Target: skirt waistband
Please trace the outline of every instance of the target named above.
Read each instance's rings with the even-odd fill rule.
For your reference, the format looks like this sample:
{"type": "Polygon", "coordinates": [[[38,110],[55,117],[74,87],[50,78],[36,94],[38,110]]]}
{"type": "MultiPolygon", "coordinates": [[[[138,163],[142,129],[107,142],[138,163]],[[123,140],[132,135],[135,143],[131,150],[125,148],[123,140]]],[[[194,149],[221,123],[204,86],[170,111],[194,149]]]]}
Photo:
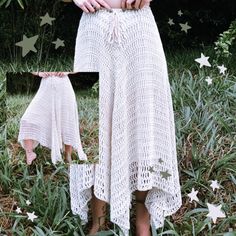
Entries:
{"type": "Polygon", "coordinates": [[[85,14],[95,14],[101,12],[116,13],[132,13],[145,11],[147,9],[151,10],[151,9],[150,5],[145,5],[143,8],[139,9],[124,9],[124,10],[121,8],[111,8],[111,10],[109,10],[104,7],[102,7],[98,10],[92,13],[90,12],[85,14]]]}
{"type": "MultiPolygon", "coordinates": [[[[142,17],[146,17],[148,21],[150,17],[154,17],[152,15],[151,7],[149,5],[145,5],[143,8],[139,9],[127,9],[123,10],[122,8],[112,8],[112,10],[109,10],[105,8],[101,8],[93,13],[88,12],[90,13],[83,12],[82,19],[81,17],[82,23],[85,19],[91,22],[95,19],[105,25],[106,39],[107,40],[109,44],[113,44],[113,46],[117,45],[118,47],[122,47],[122,41],[127,40],[126,35],[125,28],[129,21],[131,21],[139,23],[142,17]]],[[[83,26],[86,27],[88,23],[87,21],[83,26]]]]}

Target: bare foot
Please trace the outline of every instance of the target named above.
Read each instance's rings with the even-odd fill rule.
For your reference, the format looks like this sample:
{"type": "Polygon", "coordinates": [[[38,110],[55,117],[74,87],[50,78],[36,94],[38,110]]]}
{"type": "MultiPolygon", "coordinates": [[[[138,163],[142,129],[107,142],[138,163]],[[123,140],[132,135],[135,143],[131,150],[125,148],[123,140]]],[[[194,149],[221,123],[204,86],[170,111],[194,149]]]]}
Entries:
{"type": "Polygon", "coordinates": [[[70,154],[66,154],[66,161],[69,165],[70,164],[72,163],[72,159],[70,154]]]}
{"type": "Polygon", "coordinates": [[[87,236],[91,236],[96,234],[99,230],[100,226],[99,228],[99,225],[93,225],[89,232],[87,236]]]}
{"type": "Polygon", "coordinates": [[[106,230],[105,217],[106,216],[100,216],[98,219],[98,223],[96,220],[96,224],[94,221],[88,235],[89,236],[96,235],[97,232],[98,234],[98,231],[106,230]]]}
{"type": "Polygon", "coordinates": [[[35,160],[37,156],[36,153],[35,153],[32,151],[26,151],[26,159],[27,165],[31,165],[33,161],[34,160],[35,160]]]}
{"type": "Polygon", "coordinates": [[[92,197],[91,202],[92,220],[92,226],[89,232],[89,235],[94,235],[99,231],[104,230],[106,226],[106,202],[103,201],[97,198],[94,194],[94,186],[92,186],[92,197]]]}

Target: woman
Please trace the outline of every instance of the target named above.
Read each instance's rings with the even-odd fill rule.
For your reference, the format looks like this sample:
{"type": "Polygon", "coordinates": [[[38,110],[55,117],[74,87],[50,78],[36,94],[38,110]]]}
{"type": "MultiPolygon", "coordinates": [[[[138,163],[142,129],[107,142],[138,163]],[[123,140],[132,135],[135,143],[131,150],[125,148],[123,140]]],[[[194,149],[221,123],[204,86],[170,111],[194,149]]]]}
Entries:
{"type": "Polygon", "coordinates": [[[54,165],[57,161],[62,161],[61,150],[64,149],[67,162],[71,162],[72,149],[74,148],[77,152],[81,160],[87,160],[87,156],[82,149],[79,132],[79,121],[77,104],[75,94],[68,76],[68,73],[62,72],[33,72],[33,74],[42,77],[39,89],[20,120],[20,129],[18,137],[18,140],[26,152],[26,160],[28,165],[31,165],[34,159],[36,159],[36,154],[34,150],[39,143],[43,146],[47,147],[51,149],[51,158],[54,165]]]}
{"type": "Polygon", "coordinates": [[[150,223],[155,229],[163,226],[165,217],[176,212],[182,204],[176,152],[175,131],[174,117],[170,87],[165,56],[157,26],[148,1],[138,0],[134,1],[112,0],[74,0],[75,4],[84,11],[79,25],[76,42],[74,66],[74,71],[99,71],[99,164],[70,165],[70,181],[71,207],[74,214],[79,214],[83,224],[87,222],[88,202],[92,199],[91,203],[93,218],[93,225],[88,234],[94,234],[101,229],[100,225],[105,223],[104,211],[106,203],[110,204],[110,220],[119,226],[124,235],[128,236],[130,227],[130,212],[132,193],[135,193],[136,205],[136,236],[151,236],[150,223]]]}

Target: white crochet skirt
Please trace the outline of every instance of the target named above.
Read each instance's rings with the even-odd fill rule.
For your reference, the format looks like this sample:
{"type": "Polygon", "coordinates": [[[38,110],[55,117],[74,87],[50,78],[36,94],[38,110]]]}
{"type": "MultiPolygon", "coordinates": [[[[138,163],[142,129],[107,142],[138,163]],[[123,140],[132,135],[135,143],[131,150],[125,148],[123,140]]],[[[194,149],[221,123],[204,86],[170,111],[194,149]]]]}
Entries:
{"type": "Polygon", "coordinates": [[[145,191],[149,189],[145,204],[151,216],[151,223],[153,227],[158,228],[163,226],[165,217],[174,213],[181,207],[182,203],[176,149],[174,114],[166,61],[158,29],[150,6],[137,10],[129,10],[113,9],[113,13],[103,9],[93,13],[83,13],[77,34],[74,67],[74,71],[99,71],[99,164],[73,164],[70,168],[70,182],[71,208],[74,214],[79,214],[83,224],[88,221],[88,203],[91,198],[91,186],[94,185],[94,193],[96,197],[110,204],[110,220],[119,226],[124,235],[128,236],[130,227],[130,212],[132,193],[136,190],[145,191]]]}
{"type": "Polygon", "coordinates": [[[51,159],[53,164],[59,161],[63,161],[61,154],[61,152],[64,148],[64,144],[71,145],[78,154],[80,160],[87,160],[87,156],[83,151],[80,138],[78,108],[74,91],[68,76],[59,77],[55,76],[50,76],[42,79],[41,80],[40,86],[36,94],[23,115],[20,121],[20,128],[18,138],[18,142],[20,142],[23,148],[26,148],[24,144],[24,140],[29,139],[33,140],[33,147],[35,148],[39,143],[43,146],[47,147],[51,149],[51,159]]]}

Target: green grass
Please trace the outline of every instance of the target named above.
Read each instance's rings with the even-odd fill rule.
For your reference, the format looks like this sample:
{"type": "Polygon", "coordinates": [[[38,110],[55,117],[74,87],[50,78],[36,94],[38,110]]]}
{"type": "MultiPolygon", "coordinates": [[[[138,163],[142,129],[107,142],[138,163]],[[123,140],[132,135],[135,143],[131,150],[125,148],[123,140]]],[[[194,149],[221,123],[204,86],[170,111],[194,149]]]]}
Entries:
{"type": "MultiPolygon", "coordinates": [[[[175,214],[166,218],[164,227],[153,231],[153,236],[160,235],[203,236],[231,236],[236,235],[236,105],[236,78],[234,74],[236,66],[235,61],[229,60],[224,62],[229,72],[226,76],[219,75],[213,51],[209,48],[198,50],[183,50],[179,52],[167,52],[167,57],[175,116],[177,148],[182,190],[183,204],[180,210],[175,214]],[[207,217],[208,209],[206,203],[222,204],[222,210],[226,213],[226,218],[218,218],[216,225],[207,217]],[[200,69],[194,59],[200,56],[201,52],[210,57],[212,68],[200,69]],[[193,187],[198,191],[199,202],[190,202],[187,195],[193,187]],[[213,192],[209,182],[216,179],[222,187],[213,192]],[[208,75],[214,80],[209,86],[205,80],[208,75]]],[[[38,153],[44,157],[29,168],[25,165],[23,152],[19,152],[19,159],[10,160],[6,151],[1,151],[0,166],[0,205],[2,209],[0,213],[0,227],[4,236],[4,230],[16,235],[84,235],[88,231],[88,226],[82,226],[79,218],[71,213],[68,182],[67,167],[63,165],[56,167],[52,166],[46,157],[49,151],[38,148],[38,153]],[[38,217],[33,224],[25,218],[26,211],[34,211],[38,217]],[[22,208],[24,216],[16,215],[14,201],[22,208]],[[25,203],[27,198],[33,203],[29,207],[25,203]]],[[[10,143],[16,144],[15,135],[18,129],[17,124],[20,114],[25,108],[30,98],[26,97],[16,98],[12,97],[7,102],[8,119],[7,123],[9,127],[8,132],[10,143]]],[[[33,63],[30,67],[25,64],[12,64],[10,68],[4,63],[0,77],[4,78],[3,74],[7,69],[12,71],[27,70],[33,70],[38,67],[33,63]]],[[[72,70],[71,61],[66,59],[61,62],[55,61],[52,67],[46,64],[44,70],[72,70]]],[[[81,118],[88,116],[93,109],[93,102],[84,95],[79,106],[88,107],[80,114],[81,118]]],[[[117,226],[110,224],[110,230],[100,233],[100,235],[119,235],[117,226]]],[[[131,235],[134,235],[134,220],[135,214],[132,208],[131,215],[131,235]]],[[[89,124],[93,123],[93,117],[82,120],[82,126],[86,127],[89,124]]],[[[90,134],[85,132],[85,141],[90,134]]],[[[0,116],[4,118],[4,109],[0,116]]],[[[89,141],[86,149],[90,148],[89,141]]]]}

